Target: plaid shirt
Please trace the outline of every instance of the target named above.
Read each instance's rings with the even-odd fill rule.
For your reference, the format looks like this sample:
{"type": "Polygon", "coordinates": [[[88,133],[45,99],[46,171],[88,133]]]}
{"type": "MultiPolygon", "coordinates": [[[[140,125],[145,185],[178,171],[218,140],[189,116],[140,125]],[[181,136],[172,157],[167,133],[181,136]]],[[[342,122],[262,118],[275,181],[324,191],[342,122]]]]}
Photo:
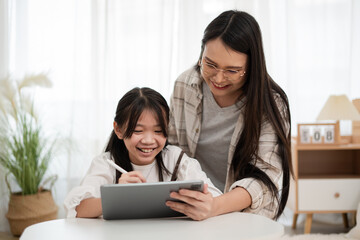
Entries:
{"type": "MultiPolygon", "coordinates": [[[[169,133],[168,140],[170,144],[178,145],[190,156],[196,158],[195,153],[201,130],[202,104],[203,97],[201,84],[203,80],[195,69],[191,68],[179,76],[175,83],[174,90],[170,102],[170,114],[169,133]]],[[[244,107],[241,112],[231,139],[228,156],[227,174],[224,192],[227,192],[237,187],[242,187],[248,191],[252,199],[252,205],[244,210],[244,212],[250,212],[269,217],[274,218],[278,205],[277,201],[273,199],[271,193],[262,182],[253,178],[246,178],[236,181],[230,168],[236,145],[240,137],[244,122],[244,107]]],[[[282,184],[282,169],[281,160],[278,151],[278,146],[277,137],[273,128],[268,121],[263,121],[261,128],[258,155],[261,159],[257,159],[256,166],[268,175],[279,189],[282,184]]],[[[286,108],[278,94],[274,96],[282,115],[286,117],[286,108]]],[[[285,124],[288,132],[290,128],[288,121],[285,124]]]]}

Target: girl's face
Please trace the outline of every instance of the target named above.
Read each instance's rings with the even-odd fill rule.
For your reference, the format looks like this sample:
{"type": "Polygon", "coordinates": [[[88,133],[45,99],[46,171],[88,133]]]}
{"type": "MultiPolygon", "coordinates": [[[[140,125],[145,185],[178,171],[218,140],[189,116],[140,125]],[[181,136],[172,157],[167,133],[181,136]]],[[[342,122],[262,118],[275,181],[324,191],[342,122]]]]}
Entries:
{"type": "Polygon", "coordinates": [[[125,129],[120,129],[114,121],[114,128],[115,132],[119,139],[123,139],[126,147],[129,153],[130,160],[133,164],[140,165],[146,165],[150,164],[155,160],[155,156],[164,148],[166,142],[166,138],[163,133],[160,126],[158,120],[157,122],[156,114],[148,110],[144,110],[140,116],[137,123],[133,133],[130,138],[123,138],[123,134],[125,131],[125,129]]]}
{"type": "Polygon", "coordinates": [[[201,67],[201,74],[211,91],[216,101],[220,107],[226,107],[235,104],[241,94],[240,89],[244,84],[246,77],[246,71],[247,55],[233,50],[222,42],[221,38],[216,38],[216,39],[208,41],[205,46],[201,62],[198,63],[201,67]]]}

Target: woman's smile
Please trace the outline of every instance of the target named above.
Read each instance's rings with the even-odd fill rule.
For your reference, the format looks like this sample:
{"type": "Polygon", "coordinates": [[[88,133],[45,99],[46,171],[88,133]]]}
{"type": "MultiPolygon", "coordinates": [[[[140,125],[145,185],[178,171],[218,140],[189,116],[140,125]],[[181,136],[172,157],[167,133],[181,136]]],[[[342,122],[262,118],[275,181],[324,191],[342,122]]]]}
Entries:
{"type": "Polygon", "coordinates": [[[228,88],[230,85],[226,85],[225,83],[225,85],[214,83],[216,82],[212,81],[211,82],[215,88],[220,89],[220,90],[228,88]]]}

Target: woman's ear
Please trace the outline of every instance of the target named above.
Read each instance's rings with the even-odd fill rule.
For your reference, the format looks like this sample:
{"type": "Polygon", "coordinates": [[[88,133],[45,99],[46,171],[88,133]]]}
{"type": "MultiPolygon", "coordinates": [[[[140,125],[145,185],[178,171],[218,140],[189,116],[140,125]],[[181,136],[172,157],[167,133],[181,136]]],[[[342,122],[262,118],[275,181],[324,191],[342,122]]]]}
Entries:
{"type": "Polygon", "coordinates": [[[113,123],[113,125],[114,131],[117,136],[119,139],[123,139],[123,135],[121,131],[121,130],[115,120],[113,123]]]}

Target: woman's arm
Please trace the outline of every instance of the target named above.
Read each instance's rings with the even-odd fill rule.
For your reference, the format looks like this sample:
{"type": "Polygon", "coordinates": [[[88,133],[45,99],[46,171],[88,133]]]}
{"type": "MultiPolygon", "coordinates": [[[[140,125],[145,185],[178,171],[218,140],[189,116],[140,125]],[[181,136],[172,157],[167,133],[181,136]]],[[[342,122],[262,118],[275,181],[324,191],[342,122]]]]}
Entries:
{"type": "Polygon", "coordinates": [[[214,201],[213,212],[213,216],[215,216],[223,214],[242,210],[249,207],[251,205],[252,201],[251,197],[247,190],[241,187],[240,187],[235,188],[235,189],[215,198],[214,201]]]}
{"type": "Polygon", "coordinates": [[[251,204],[251,196],[245,189],[240,187],[236,188],[231,191],[217,197],[213,198],[210,192],[208,192],[207,185],[205,185],[204,192],[200,192],[189,190],[183,189],[178,192],[172,192],[169,197],[183,201],[184,203],[169,201],[165,204],[175,211],[181,212],[194,220],[203,220],[215,216],[231,212],[240,211],[250,206],[251,204]]]}
{"type": "Polygon", "coordinates": [[[101,198],[89,198],[81,201],[79,205],[76,207],[76,211],[77,213],[76,217],[81,218],[90,218],[99,217],[102,213],[101,198]]]}

